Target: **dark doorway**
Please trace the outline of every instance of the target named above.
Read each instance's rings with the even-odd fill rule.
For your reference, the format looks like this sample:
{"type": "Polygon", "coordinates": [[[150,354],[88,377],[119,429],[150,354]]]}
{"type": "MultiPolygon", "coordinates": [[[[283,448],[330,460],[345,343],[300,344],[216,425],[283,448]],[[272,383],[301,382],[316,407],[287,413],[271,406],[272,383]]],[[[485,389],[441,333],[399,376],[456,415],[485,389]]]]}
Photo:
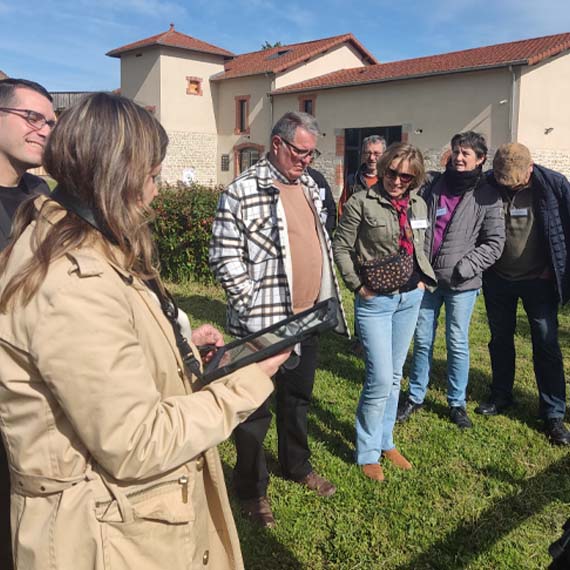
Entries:
{"type": "Polygon", "coordinates": [[[402,137],[402,126],[389,126],[385,127],[351,128],[345,129],[345,159],[344,163],[345,169],[345,181],[349,175],[355,174],[360,164],[360,149],[364,138],[373,135],[378,135],[384,137],[388,146],[392,143],[401,141],[402,137]]]}

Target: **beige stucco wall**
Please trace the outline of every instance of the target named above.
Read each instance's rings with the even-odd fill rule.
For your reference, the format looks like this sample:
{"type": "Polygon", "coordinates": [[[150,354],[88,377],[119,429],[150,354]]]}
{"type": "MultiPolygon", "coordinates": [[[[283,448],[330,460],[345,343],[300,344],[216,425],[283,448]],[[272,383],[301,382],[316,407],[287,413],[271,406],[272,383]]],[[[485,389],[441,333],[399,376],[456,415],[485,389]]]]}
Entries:
{"type": "Polygon", "coordinates": [[[349,44],[343,44],[336,47],[328,52],[312,58],[307,62],[301,64],[292,69],[278,75],[275,79],[275,89],[316,77],[341,69],[359,67],[364,66],[361,55],[349,44]]]}
{"type": "Polygon", "coordinates": [[[182,131],[198,133],[215,133],[217,128],[215,113],[217,84],[209,82],[209,77],[224,70],[223,57],[195,52],[187,52],[170,48],[160,48],[161,99],[162,105],[160,120],[167,130],[182,131]],[[187,82],[185,77],[197,77],[202,79],[202,95],[191,95],[186,93],[187,82]]]}
{"type": "Polygon", "coordinates": [[[520,110],[517,140],[530,148],[535,161],[570,175],[570,54],[567,53],[537,65],[523,68],[520,79],[520,110]],[[552,128],[550,132],[545,131],[552,128]]]}
{"type": "Polygon", "coordinates": [[[148,106],[155,107],[156,116],[160,119],[161,104],[160,93],[161,88],[159,51],[155,49],[145,49],[121,55],[121,92],[123,96],[127,97],[144,106],[148,106]]]}
{"type": "Polygon", "coordinates": [[[272,89],[272,78],[263,76],[250,77],[225,80],[219,83],[219,94],[217,112],[218,140],[218,157],[216,163],[217,180],[219,184],[228,184],[235,177],[234,160],[234,146],[248,143],[253,143],[264,146],[267,151],[272,121],[270,100],[267,95],[272,89]],[[249,134],[234,134],[236,122],[236,110],[235,97],[249,96],[249,134]],[[230,170],[226,172],[221,171],[221,154],[230,154],[230,170]]]}
{"type": "MultiPolygon", "coordinates": [[[[316,102],[316,117],[324,134],[319,143],[319,148],[323,153],[318,165],[334,187],[334,169],[338,162],[335,152],[335,131],[352,128],[391,126],[402,125],[409,141],[424,150],[429,167],[437,167],[440,154],[447,146],[452,135],[463,130],[473,130],[483,133],[492,147],[507,141],[509,136],[509,103],[511,84],[511,76],[508,70],[492,70],[484,72],[460,74],[318,91],[316,102]]],[[[274,104],[275,117],[298,106],[298,94],[276,96],[274,104]]],[[[341,188],[337,185],[335,195],[340,193],[341,188]]]]}

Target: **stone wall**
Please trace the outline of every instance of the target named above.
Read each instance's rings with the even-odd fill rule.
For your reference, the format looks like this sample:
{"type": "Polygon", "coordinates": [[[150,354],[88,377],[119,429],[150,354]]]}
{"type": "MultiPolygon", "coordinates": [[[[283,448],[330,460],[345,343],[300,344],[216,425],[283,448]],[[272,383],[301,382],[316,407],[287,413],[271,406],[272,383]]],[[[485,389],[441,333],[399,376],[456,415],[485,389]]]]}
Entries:
{"type": "Polygon", "coordinates": [[[161,179],[166,182],[173,183],[183,179],[184,170],[192,169],[195,175],[195,182],[209,186],[215,186],[217,182],[216,177],[217,145],[217,135],[208,133],[198,133],[174,131],[169,131],[168,134],[170,142],[162,170],[161,179]]]}

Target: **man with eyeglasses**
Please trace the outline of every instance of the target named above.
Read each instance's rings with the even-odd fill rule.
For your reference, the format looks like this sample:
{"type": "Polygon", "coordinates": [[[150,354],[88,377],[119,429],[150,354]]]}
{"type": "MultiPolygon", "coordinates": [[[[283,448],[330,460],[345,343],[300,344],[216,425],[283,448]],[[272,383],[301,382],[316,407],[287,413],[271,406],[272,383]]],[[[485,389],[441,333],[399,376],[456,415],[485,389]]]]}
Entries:
{"type": "Polygon", "coordinates": [[[26,172],[30,169],[42,165],[43,150],[48,136],[55,123],[55,117],[50,94],[39,84],[26,80],[8,78],[0,81],[0,250],[6,246],[10,235],[12,219],[18,206],[32,195],[49,191],[46,183],[40,178],[26,172]]]}
{"type": "MultiPolygon", "coordinates": [[[[50,192],[47,184],[40,178],[25,172],[29,169],[41,165],[44,146],[52,127],[55,117],[50,95],[41,85],[27,80],[7,78],[0,81],[0,252],[8,244],[13,218],[19,205],[35,194],[50,192]]],[[[4,445],[0,441],[0,568],[8,570],[12,568],[10,521],[10,479],[4,445]]]]}
{"type": "MultiPolygon", "coordinates": [[[[316,146],[319,130],[315,119],[307,113],[289,112],[276,122],[271,133],[270,149],[266,156],[235,179],[221,195],[214,223],[210,252],[210,267],[226,292],[228,329],[235,337],[243,337],[310,307],[319,301],[332,297],[341,298],[335,275],[330,244],[320,218],[322,204],[317,186],[306,170],[317,153],[316,146]]],[[[318,337],[314,337],[302,342],[276,376],[276,414],[278,438],[278,457],[283,477],[299,483],[324,497],[332,495],[336,489],[334,485],[314,471],[311,465],[307,433],[307,414],[311,400],[318,355],[318,337]]],[[[237,457],[232,484],[246,517],[265,528],[276,524],[267,496],[269,476],[262,444],[272,419],[269,400],[234,431],[237,457]]],[[[346,320],[340,308],[337,332],[347,334],[346,320]]]]}
{"type": "Polygon", "coordinates": [[[531,330],[534,369],[539,395],[539,411],[544,423],[546,435],[553,444],[570,445],[570,433],[563,423],[566,411],[566,391],[563,361],[558,338],[558,306],[566,304],[570,299],[570,288],[568,255],[570,250],[570,183],[562,174],[533,163],[529,149],[520,143],[501,145],[495,154],[490,181],[501,193],[506,227],[506,241],[504,250],[498,261],[484,274],[483,289],[491,335],[489,346],[492,369],[491,397],[474,411],[486,417],[501,413],[513,405],[513,389],[515,378],[515,352],[514,337],[516,328],[518,299],[521,299],[531,330]]]}
{"type": "Polygon", "coordinates": [[[338,209],[339,218],[342,214],[344,205],[354,193],[371,187],[378,183],[377,168],[377,164],[379,159],[386,149],[386,142],[384,138],[378,135],[372,135],[363,139],[361,147],[361,162],[360,166],[355,174],[348,177],[339,200],[338,209]]]}

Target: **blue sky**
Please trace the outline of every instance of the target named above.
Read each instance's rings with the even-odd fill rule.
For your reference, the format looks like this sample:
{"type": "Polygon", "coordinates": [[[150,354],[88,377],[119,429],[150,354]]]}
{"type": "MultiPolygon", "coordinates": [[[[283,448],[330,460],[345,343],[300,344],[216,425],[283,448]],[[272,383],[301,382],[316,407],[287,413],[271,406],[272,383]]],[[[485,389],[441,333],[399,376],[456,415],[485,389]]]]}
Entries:
{"type": "Polygon", "coordinates": [[[52,91],[108,90],[120,86],[119,60],[104,56],[109,50],[167,30],[172,21],[177,30],[237,53],[256,51],[265,41],[291,43],[351,32],[380,60],[384,62],[570,31],[570,0],[432,0],[361,0],[353,3],[346,0],[280,1],[264,0],[0,0],[0,69],[9,75],[35,79],[52,91]]]}

